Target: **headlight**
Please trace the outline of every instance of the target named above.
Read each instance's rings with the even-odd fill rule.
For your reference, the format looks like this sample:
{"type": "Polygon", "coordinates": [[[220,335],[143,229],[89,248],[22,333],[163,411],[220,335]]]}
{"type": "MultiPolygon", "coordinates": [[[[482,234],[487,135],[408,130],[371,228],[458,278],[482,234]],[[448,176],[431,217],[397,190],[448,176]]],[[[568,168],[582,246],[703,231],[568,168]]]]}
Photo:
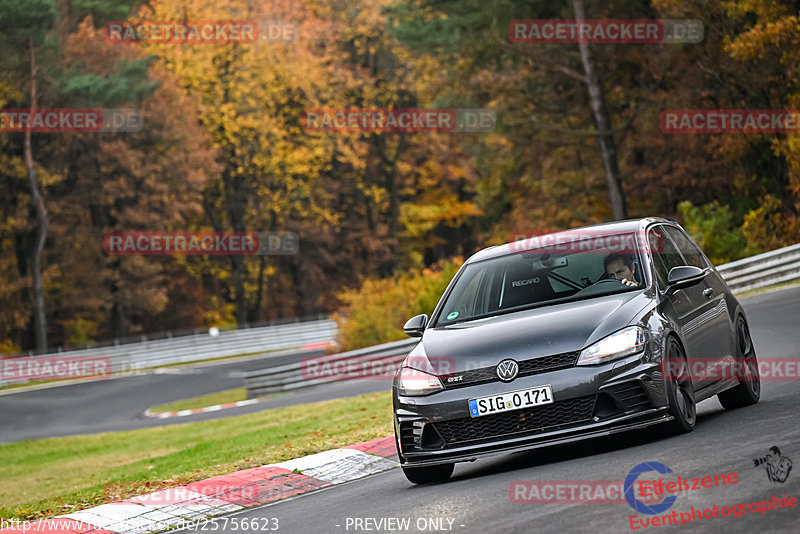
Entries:
{"type": "Polygon", "coordinates": [[[645,334],[643,328],[636,326],[631,326],[614,333],[602,339],[586,348],[582,351],[578,360],[577,365],[590,365],[602,363],[640,352],[644,350],[645,342],[645,334]]]}
{"type": "Polygon", "coordinates": [[[410,396],[419,396],[428,395],[444,389],[438,377],[434,374],[435,370],[428,359],[424,354],[415,354],[412,352],[404,361],[401,368],[395,377],[395,383],[401,395],[410,396]]]}
{"type": "Polygon", "coordinates": [[[407,367],[403,367],[397,376],[396,383],[400,394],[406,396],[419,396],[428,395],[444,389],[438,377],[418,370],[407,367]]]}

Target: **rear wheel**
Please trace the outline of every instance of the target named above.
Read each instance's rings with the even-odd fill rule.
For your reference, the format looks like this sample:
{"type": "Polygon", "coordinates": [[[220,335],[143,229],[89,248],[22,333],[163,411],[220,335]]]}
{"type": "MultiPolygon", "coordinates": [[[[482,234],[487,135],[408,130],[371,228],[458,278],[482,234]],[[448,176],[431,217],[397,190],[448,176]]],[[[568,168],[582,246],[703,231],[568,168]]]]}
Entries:
{"type": "Polygon", "coordinates": [[[448,479],[452,474],[454,470],[454,463],[443,464],[423,467],[402,467],[404,474],[408,480],[414,484],[424,484],[443,481],[448,479]]]}
{"type": "Polygon", "coordinates": [[[665,357],[664,374],[670,413],[675,419],[663,424],[661,430],[668,435],[676,435],[691,432],[695,426],[696,418],[696,404],[692,379],[683,349],[675,338],[670,337],[667,343],[667,348],[665,357]]]}
{"type": "Polygon", "coordinates": [[[737,347],[737,366],[736,371],[739,384],[733,388],[719,394],[717,396],[722,406],[728,410],[756,404],[760,398],[760,379],[756,355],[749,332],[749,328],[741,314],[737,319],[736,327],[737,347]]]}

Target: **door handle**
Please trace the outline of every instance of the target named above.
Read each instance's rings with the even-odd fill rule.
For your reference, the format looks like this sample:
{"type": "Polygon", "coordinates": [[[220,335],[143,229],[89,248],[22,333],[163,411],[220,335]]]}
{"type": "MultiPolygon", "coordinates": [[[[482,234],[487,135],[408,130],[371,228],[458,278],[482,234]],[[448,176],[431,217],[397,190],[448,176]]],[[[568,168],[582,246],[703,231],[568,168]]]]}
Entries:
{"type": "Polygon", "coordinates": [[[706,297],[711,298],[713,294],[713,289],[709,287],[703,290],[703,293],[706,297]]]}

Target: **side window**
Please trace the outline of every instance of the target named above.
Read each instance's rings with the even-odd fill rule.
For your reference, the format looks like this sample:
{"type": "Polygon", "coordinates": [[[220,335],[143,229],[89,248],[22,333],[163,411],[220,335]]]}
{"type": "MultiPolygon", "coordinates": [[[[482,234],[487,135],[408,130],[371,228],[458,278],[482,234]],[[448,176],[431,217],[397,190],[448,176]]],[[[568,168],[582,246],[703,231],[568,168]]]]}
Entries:
{"type": "Polygon", "coordinates": [[[664,227],[666,232],[673,240],[684,257],[688,265],[705,269],[707,265],[702,255],[694,243],[681,231],[673,227],[664,227]]]}
{"type": "Polygon", "coordinates": [[[651,247],[651,251],[657,284],[661,290],[666,289],[668,273],[673,267],[686,265],[682,256],[672,241],[664,230],[664,226],[658,226],[648,230],[648,241],[651,247]]]}

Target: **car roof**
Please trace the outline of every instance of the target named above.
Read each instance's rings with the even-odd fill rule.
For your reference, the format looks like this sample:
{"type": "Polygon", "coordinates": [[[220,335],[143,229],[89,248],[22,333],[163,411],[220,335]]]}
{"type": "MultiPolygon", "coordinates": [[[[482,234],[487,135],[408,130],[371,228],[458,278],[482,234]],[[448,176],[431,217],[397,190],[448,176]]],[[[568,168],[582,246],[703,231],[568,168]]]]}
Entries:
{"type": "MultiPolygon", "coordinates": [[[[679,226],[673,219],[669,219],[658,217],[646,217],[648,218],[630,219],[568,229],[562,231],[545,234],[536,237],[540,238],[546,236],[551,236],[555,237],[561,234],[569,233],[573,233],[577,230],[587,230],[602,229],[604,233],[614,234],[615,233],[630,233],[642,230],[651,223],[661,223],[679,226]]],[[[523,245],[519,247],[509,246],[513,243],[505,243],[505,244],[488,247],[477,252],[470,257],[465,263],[471,263],[484,260],[516,253],[523,245]]],[[[525,239],[514,242],[517,243],[524,243],[525,239]]]]}

